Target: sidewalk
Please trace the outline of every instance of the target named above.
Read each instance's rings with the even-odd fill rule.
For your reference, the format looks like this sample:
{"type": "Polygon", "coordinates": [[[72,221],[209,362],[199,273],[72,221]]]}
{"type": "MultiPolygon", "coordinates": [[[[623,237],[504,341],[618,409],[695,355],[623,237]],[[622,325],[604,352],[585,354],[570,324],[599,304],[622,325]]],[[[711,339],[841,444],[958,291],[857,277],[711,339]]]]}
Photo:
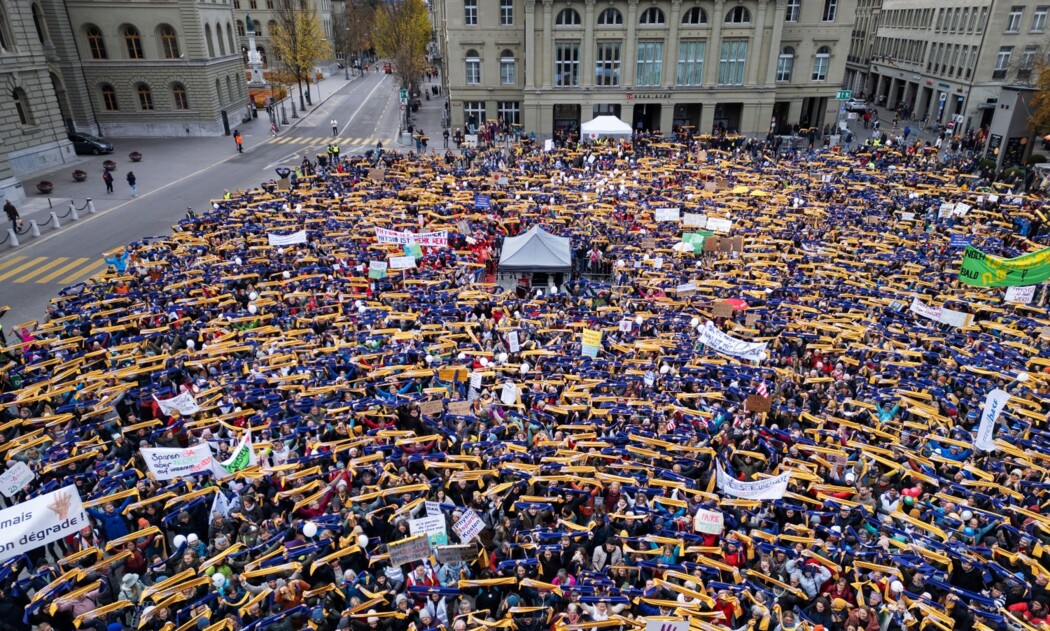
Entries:
{"type": "MultiPolygon", "coordinates": [[[[71,199],[81,217],[87,216],[86,199],[91,198],[98,213],[108,211],[132,199],[126,177],[128,170],[135,172],[140,194],[214,166],[236,152],[232,136],[215,137],[165,138],[107,138],[115,147],[113,154],[97,156],[78,156],[77,160],[55,169],[31,175],[21,180],[27,197],[16,206],[25,223],[25,230],[29,230],[31,220],[36,221],[43,235],[55,231],[50,213],[56,212],[63,231],[72,221],[68,207],[71,199]],[[102,178],[103,162],[109,158],[118,164],[114,172],[114,193],[107,194],[102,178]],[[38,194],[36,185],[40,180],[54,183],[54,191],[49,195],[38,194]],[[88,180],[76,183],[72,177],[73,170],[87,171],[88,180]],[[127,156],[133,150],[143,154],[142,162],[134,163],[127,156]]],[[[314,102],[297,118],[292,118],[289,104],[285,101],[288,125],[281,128],[280,134],[284,134],[308,118],[313,112],[345,85],[361,78],[352,76],[349,81],[344,78],[343,70],[339,71],[310,86],[314,102]]],[[[245,151],[270,141],[270,121],[264,110],[259,110],[257,118],[245,123],[231,121],[231,128],[241,131],[245,151]]],[[[20,243],[28,243],[32,237],[27,233],[19,236],[20,243]]],[[[0,247],[0,256],[10,250],[7,244],[0,247]]],[[[298,89],[294,93],[298,110],[298,89]]],[[[215,196],[220,196],[222,191],[214,191],[215,196]]]]}
{"type": "MultiPolygon", "coordinates": [[[[430,94],[430,100],[427,100],[426,95],[421,96],[421,102],[418,111],[410,114],[410,123],[413,127],[414,133],[422,132],[429,138],[427,149],[429,153],[444,153],[442,134],[442,123],[447,96],[443,90],[435,96],[432,92],[431,86],[441,86],[440,78],[435,78],[429,81],[424,80],[421,84],[421,90],[430,94]]],[[[398,140],[396,148],[400,151],[416,150],[414,142],[406,131],[398,140]]],[[[450,146],[454,146],[450,139],[450,146]]]]}

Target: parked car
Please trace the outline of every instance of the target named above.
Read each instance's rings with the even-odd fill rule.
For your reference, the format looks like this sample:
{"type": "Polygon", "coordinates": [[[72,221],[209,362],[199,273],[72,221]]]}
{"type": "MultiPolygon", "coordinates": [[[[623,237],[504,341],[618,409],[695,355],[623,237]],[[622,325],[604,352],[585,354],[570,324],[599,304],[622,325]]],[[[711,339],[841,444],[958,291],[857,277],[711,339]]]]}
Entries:
{"type": "Polygon", "coordinates": [[[861,99],[851,99],[846,102],[845,107],[847,112],[863,112],[868,109],[868,105],[865,100],[861,99]]]}
{"type": "Polygon", "coordinates": [[[69,134],[68,139],[73,143],[76,154],[81,155],[96,155],[112,153],[114,149],[112,144],[89,134],[77,133],[69,134]]]}

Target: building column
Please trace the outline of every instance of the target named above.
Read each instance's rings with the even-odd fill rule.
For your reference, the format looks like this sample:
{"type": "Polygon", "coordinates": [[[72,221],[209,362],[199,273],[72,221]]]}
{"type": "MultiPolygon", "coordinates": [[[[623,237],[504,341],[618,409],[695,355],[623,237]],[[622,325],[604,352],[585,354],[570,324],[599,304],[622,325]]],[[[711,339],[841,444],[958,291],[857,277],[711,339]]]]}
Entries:
{"type": "Polygon", "coordinates": [[[542,47],[540,55],[542,70],[542,87],[546,89],[550,88],[552,84],[553,58],[554,53],[553,44],[553,10],[552,8],[553,0],[543,0],[544,11],[542,41],[542,47]]]}
{"type": "MultiPolygon", "coordinates": [[[[718,68],[720,58],[722,25],[725,18],[724,0],[715,0],[713,13],[710,17],[712,24],[711,33],[707,43],[705,53],[703,86],[712,86],[717,84],[718,68]]],[[[713,123],[713,102],[710,107],[705,103],[704,112],[711,108],[711,116],[708,120],[709,124],[705,127],[704,133],[708,133],[713,123]]]]}
{"type": "Polygon", "coordinates": [[[660,129],[665,135],[669,134],[673,128],[674,114],[674,102],[661,103],[661,111],[659,123],[660,129]]]}
{"type": "Polygon", "coordinates": [[[636,33],[638,0],[629,0],[626,21],[626,35],[621,53],[621,85],[631,87],[635,85],[635,68],[637,48],[636,33]]]}
{"type": "MultiPolygon", "coordinates": [[[[768,0],[759,0],[757,11],[756,26],[753,39],[754,54],[747,54],[751,65],[747,69],[745,81],[746,85],[754,85],[758,84],[759,70],[764,58],[770,57],[764,54],[763,49],[765,38],[765,21],[768,4],[768,0]]],[[[769,63],[770,59],[765,59],[766,63],[769,63]]]]}
{"type": "MultiPolygon", "coordinates": [[[[670,28],[668,38],[664,46],[663,57],[663,69],[661,86],[672,86],[676,85],[678,40],[679,25],[681,21],[681,0],[672,0],[670,15],[670,28]]],[[[670,130],[670,125],[663,127],[664,130],[670,130]]]]}
{"type": "Polygon", "coordinates": [[[594,87],[595,78],[595,64],[594,57],[596,48],[594,36],[594,23],[595,19],[594,12],[596,0],[585,0],[584,17],[584,38],[582,44],[582,49],[580,54],[581,62],[581,85],[586,88],[594,87]]]}
{"type": "Polygon", "coordinates": [[[703,102],[701,109],[701,114],[699,127],[696,133],[705,134],[710,133],[713,127],[713,122],[716,102],[712,101],[710,102],[703,102]]]}
{"type": "Polygon", "coordinates": [[[530,90],[535,88],[535,69],[536,65],[535,46],[535,0],[525,0],[525,29],[524,36],[525,84],[525,89],[530,90]]]}
{"type": "Polygon", "coordinates": [[[765,76],[765,84],[771,86],[775,85],[775,76],[777,65],[779,58],[779,53],[786,14],[786,0],[776,0],[772,29],[772,33],[769,44],[769,51],[765,76]]]}

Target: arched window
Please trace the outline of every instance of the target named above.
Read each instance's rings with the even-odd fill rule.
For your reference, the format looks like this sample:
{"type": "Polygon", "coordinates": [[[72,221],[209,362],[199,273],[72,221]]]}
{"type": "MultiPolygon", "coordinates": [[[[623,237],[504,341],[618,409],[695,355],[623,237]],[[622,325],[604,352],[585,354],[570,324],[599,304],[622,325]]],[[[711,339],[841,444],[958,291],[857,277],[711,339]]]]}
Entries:
{"type": "Polygon", "coordinates": [[[103,84],[100,88],[103,106],[106,111],[118,111],[119,107],[115,90],[111,84],[103,84]]]}
{"type": "Polygon", "coordinates": [[[219,48],[221,57],[226,55],[225,41],[224,41],[222,28],[220,24],[216,24],[216,37],[218,41],[219,48]]]}
{"type": "Polygon", "coordinates": [[[708,17],[706,11],[701,7],[692,7],[684,13],[682,23],[684,25],[699,25],[708,23],[708,17]]]}
{"type": "Polygon", "coordinates": [[[14,40],[13,40],[7,15],[3,5],[0,5],[0,52],[9,52],[13,50],[14,40]]]}
{"type": "Polygon", "coordinates": [[[261,46],[257,46],[257,51],[260,57],[260,59],[263,65],[268,65],[268,61],[266,53],[265,48],[261,46]]]}
{"type": "Polygon", "coordinates": [[[662,25],[665,23],[665,19],[663,11],[657,7],[649,7],[643,11],[638,22],[643,25],[662,25]]]}
{"type": "Polygon", "coordinates": [[[232,102],[236,97],[236,96],[233,90],[231,80],[228,75],[225,80],[226,84],[226,91],[229,96],[232,102]]]}
{"type": "Polygon", "coordinates": [[[775,82],[790,82],[792,76],[795,54],[794,48],[790,46],[785,46],[779,55],[777,64],[775,82]]]}
{"type": "Polygon", "coordinates": [[[204,32],[207,45],[208,53],[209,58],[215,56],[213,39],[212,38],[212,33],[210,24],[206,24],[204,32]]]}
{"type": "Polygon", "coordinates": [[[31,110],[29,106],[29,101],[25,91],[21,88],[14,88],[11,93],[20,122],[24,126],[29,126],[34,124],[31,110]]]}
{"type": "MultiPolygon", "coordinates": [[[[267,32],[270,33],[270,37],[272,38],[274,33],[277,29],[278,23],[274,20],[270,20],[267,24],[267,32]]],[[[259,22],[256,22],[257,28],[259,28],[259,22]]]]}
{"type": "Polygon", "coordinates": [[[188,110],[189,108],[187,92],[185,86],[180,83],[174,83],[172,86],[172,92],[174,108],[177,110],[188,110]]]}
{"type": "Polygon", "coordinates": [[[555,24],[559,26],[576,26],[581,25],[582,22],[579,14],[575,9],[569,8],[564,8],[556,17],[555,24]]]}
{"type": "Polygon", "coordinates": [[[500,59],[500,81],[501,85],[516,85],[516,61],[513,51],[506,49],[501,52],[500,59]]]}
{"type": "Polygon", "coordinates": [[[726,15],[725,23],[730,24],[739,24],[750,23],[751,19],[749,10],[743,6],[735,6],[726,15]]]}
{"type": "Polygon", "coordinates": [[[621,12],[615,8],[609,7],[602,11],[598,18],[597,23],[600,26],[623,25],[623,17],[621,12]]]}
{"type": "Polygon", "coordinates": [[[85,33],[90,53],[93,59],[101,60],[108,59],[108,56],[103,34],[100,28],[96,25],[92,24],[88,24],[85,28],[85,33]]]}
{"type": "Polygon", "coordinates": [[[158,29],[158,34],[160,39],[162,56],[167,59],[176,59],[180,57],[179,45],[176,32],[174,28],[167,24],[162,24],[158,29]]]}
{"type": "Polygon", "coordinates": [[[467,85],[479,85],[481,82],[481,62],[479,53],[475,49],[471,49],[466,52],[465,59],[465,81],[467,85]]]}
{"type": "Polygon", "coordinates": [[[136,87],[139,103],[140,110],[145,111],[153,111],[154,107],[151,90],[146,84],[138,84],[136,87]]]}
{"type": "Polygon", "coordinates": [[[821,46],[817,51],[814,58],[813,69],[811,77],[812,81],[817,81],[821,82],[826,81],[830,62],[830,55],[831,49],[827,46],[821,46]]]}
{"type": "MultiPolygon", "coordinates": [[[[256,37],[264,37],[264,31],[261,20],[257,20],[254,22],[254,26],[256,33],[256,37]]],[[[270,32],[272,33],[272,28],[270,32]]]]}
{"type": "Polygon", "coordinates": [[[224,98],[220,81],[217,77],[215,80],[215,88],[216,92],[219,102],[220,106],[225,103],[225,98],[224,98]]]}
{"type": "Polygon", "coordinates": [[[229,48],[230,53],[233,54],[236,49],[235,42],[231,25],[228,21],[226,24],[226,29],[227,37],[229,48]]]}
{"type": "Polygon", "coordinates": [[[46,36],[46,28],[45,23],[39,7],[35,2],[31,4],[31,11],[35,29],[39,42],[43,44],[48,39],[46,36]]]}
{"type": "Polygon", "coordinates": [[[144,55],[141,37],[137,28],[131,25],[124,25],[121,30],[124,40],[128,59],[144,59],[144,55]]]}
{"type": "Polygon", "coordinates": [[[239,37],[246,37],[246,31],[244,22],[241,20],[236,20],[236,27],[237,33],[239,37]]]}

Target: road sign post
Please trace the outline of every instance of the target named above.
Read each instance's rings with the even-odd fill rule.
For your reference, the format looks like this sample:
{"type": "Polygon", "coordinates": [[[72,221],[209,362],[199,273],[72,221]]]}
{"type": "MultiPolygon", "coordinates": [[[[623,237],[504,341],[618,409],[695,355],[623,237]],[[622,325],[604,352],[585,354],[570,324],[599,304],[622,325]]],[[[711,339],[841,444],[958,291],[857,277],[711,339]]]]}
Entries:
{"type": "Polygon", "coordinates": [[[852,98],[852,94],[851,90],[838,90],[837,93],[836,100],[841,101],[847,101],[852,98]]]}

